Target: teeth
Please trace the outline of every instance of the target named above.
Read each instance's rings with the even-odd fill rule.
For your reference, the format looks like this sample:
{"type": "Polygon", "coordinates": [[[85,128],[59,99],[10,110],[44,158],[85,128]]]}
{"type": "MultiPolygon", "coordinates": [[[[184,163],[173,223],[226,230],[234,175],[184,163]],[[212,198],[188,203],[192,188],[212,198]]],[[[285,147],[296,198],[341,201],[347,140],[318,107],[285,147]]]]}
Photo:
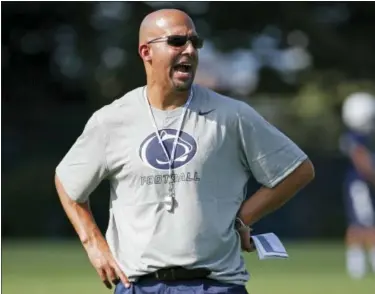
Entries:
{"type": "Polygon", "coordinates": [[[180,63],[175,65],[175,69],[181,71],[179,72],[183,72],[187,73],[191,71],[190,70],[192,66],[191,64],[185,63],[180,63]]]}

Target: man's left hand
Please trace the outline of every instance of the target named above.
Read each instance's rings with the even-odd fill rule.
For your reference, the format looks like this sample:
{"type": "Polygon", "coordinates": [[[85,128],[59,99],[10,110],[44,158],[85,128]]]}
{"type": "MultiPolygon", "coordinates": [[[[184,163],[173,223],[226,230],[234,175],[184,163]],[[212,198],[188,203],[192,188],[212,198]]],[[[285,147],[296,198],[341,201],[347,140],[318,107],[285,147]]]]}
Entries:
{"type": "Polygon", "coordinates": [[[249,228],[243,228],[239,230],[238,229],[239,236],[240,234],[241,243],[241,247],[243,251],[247,252],[251,252],[255,251],[255,247],[253,242],[251,239],[251,229],[249,228]]]}

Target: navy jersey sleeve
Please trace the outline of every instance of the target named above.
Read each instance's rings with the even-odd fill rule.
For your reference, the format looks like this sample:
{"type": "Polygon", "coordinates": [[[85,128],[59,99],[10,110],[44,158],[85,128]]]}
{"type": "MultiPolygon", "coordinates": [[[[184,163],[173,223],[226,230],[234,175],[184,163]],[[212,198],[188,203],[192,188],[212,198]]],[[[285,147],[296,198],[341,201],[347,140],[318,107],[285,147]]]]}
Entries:
{"type": "Polygon", "coordinates": [[[366,146],[366,137],[360,134],[353,132],[348,132],[344,134],[343,134],[340,139],[340,149],[344,154],[349,156],[349,155],[354,148],[358,146],[366,146]]]}

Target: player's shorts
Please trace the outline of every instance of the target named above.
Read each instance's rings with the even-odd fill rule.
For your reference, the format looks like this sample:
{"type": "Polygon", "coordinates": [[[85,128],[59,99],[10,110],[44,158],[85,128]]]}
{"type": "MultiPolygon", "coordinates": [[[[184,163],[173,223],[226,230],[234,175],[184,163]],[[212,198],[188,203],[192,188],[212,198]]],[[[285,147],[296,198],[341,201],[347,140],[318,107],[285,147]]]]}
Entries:
{"type": "Polygon", "coordinates": [[[375,196],[372,187],[358,176],[353,175],[349,175],[346,180],[344,189],[345,204],[346,214],[348,225],[355,226],[367,227],[371,227],[375,226],[375,196]]]}
{"type": "Polygon", "coordinates": [[[163,282],[152,279],[151,280],[147,280],[137,283],[133,283],[130,288],[126,288],[121,282],[116,285],[115,294],[141,294],[145,293],[162,294],[166,293],[173,294],[178,294],[182,293],[187,294],[203,294],[210,293],[233,294],[246,294],[248,293],[245,287],[246,286],[238,285],[221,283],[213,280],[207,279],[192,280],[182,281],[177,281],[163,282]]]}

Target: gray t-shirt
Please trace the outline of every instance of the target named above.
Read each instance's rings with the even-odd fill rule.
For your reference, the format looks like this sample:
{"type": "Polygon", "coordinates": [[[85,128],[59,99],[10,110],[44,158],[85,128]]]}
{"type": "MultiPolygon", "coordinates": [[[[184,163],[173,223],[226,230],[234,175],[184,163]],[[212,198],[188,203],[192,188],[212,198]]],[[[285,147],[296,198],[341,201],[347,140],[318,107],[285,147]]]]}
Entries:
{"type": "MultiPolygon", "coordinates": [[[[183,266],[187,268],[208,267],[212,272],[211,277],[220,281],[244,285],[249,278],[241,253],[240,239],[234,228],[234,219],[245,197],[246,185],[251,176],[266,187],[273,187],[300,165],[308,157],[294,143],[260,116],[255,110],[245,103],[221,95],[201,86],[193,85],[194,95],[187,112],[176,151],[173,177],[168,177],[168,164],[162,148],[158,141],[144,98],[145,87],[138,88],[128,93],[121,98],[95,112],[89,120],[83,132],[58,166],[56,172],[69,196],[79,202],[87,201],[90,194],[104,178],[110,180],[110,217],[106,237],[113,255],[126,275],[133,281],[139,276],[168,266],[183,266]],[[164,199],[168,192],[170,179],[175,182],[177,206],[172,214],[164,208],[164,199]]],[[[163,142],[170,154],[183,107],[168,111],[152,109],[163,142]]]]}

